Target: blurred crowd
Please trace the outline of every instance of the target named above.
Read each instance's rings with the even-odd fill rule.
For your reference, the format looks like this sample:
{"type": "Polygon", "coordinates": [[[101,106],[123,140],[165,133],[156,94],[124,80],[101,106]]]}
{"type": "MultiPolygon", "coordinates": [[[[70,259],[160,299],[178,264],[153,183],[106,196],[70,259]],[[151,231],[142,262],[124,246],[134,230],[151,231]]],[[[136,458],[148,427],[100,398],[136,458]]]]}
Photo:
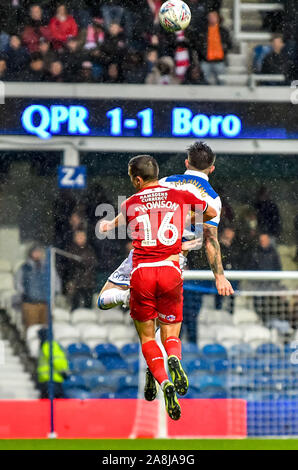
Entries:
{"type": "Polygon", "coordinates": [[[226,54],[232,47],[229,31],[222,24],[220,14],[221,0],[187,0],[192,13],[192,21],[186,32],[168,33],[160,27],[158,15],[162,0],[99,0],[95,2],[86,0],[51,1],[47,0],[2,0],[0,7],[0,79],[11,81],[87,82],[101,83],[196,84],[221,83],[221,77],[225,71],[226,54]]]}

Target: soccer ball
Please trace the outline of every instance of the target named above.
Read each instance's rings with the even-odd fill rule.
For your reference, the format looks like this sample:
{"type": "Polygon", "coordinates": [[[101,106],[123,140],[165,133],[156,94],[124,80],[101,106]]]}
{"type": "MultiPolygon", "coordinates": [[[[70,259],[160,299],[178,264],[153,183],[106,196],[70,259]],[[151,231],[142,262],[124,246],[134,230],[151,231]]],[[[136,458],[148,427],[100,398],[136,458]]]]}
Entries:
{"type": "Polygon", "coordinates": [[[190,23],[191,17],[191,13],[189,8],[187,4],[181,0],[171,0],[164,2],[160,9],[159,16],[160,22],[163,27],[166,31],[173,32],[186,29],[190,23]]]}

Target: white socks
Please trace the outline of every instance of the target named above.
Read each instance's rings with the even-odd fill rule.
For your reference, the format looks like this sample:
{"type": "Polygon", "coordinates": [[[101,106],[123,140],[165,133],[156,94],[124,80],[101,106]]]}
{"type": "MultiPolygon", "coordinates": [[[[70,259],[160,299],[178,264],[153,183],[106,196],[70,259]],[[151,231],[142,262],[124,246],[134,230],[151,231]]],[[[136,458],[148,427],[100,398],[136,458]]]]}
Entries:
{"type": "Polygon", "coordinates": [[[115,288],[112,288],[105,291],[99,296],[98,303],[98,307],[103,310],[112,308],[118,305],[126,303],[129,295],[129,288],[128,290],[124,290],[115,288]]]}

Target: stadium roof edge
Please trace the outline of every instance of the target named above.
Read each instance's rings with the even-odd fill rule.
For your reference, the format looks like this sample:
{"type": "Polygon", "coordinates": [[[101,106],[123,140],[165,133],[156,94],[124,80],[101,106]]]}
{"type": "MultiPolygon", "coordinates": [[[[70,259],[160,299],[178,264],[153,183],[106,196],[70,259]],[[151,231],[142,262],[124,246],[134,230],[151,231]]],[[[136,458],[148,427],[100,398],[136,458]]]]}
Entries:
{"type": "Polygon", "coordinates": [[[23,97],[54,98],[52,97],[63,98],[100,99],[155,100],[174,100],[195,101],[199,100],[204,101],[227,101],[248,102],[252,101],[265,102],[290,102],[293,91],[290,87],[281,87],[263,86],[252,89],[248,87],[226,86],[213,86],[149,85],[132,85],[128,84],[114,85],[98,84],[40,83],[5,82],[5,98],[23,97]]]}

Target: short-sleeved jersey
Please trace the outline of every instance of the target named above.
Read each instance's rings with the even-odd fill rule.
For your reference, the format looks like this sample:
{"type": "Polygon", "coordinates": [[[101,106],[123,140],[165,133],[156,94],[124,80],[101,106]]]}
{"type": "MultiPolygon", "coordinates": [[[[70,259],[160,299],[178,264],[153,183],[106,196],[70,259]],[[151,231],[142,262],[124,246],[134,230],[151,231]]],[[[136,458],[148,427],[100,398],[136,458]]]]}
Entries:
{"type": "Polygon", "coordinates": [[[199,198],[196,189],[190,185],[182,189],[169,188],[159,185],[145,188],[129,198],[122,204],[121,209],[126,221],[133,240],[134,251],[133,256],[133,268],[140,263],[162,261],[175,254],[179,254],[181,250],[182,236],[185,224],[185,220],[189,210],[194,210],[203,212],[207,209],[208,205],[207,201],[199,198]]]}
{"type": "Polygon", "coordinates": [[[221,203],[220,197],[214,190],[210,184],[208,180],[208,176],[202,172],[194,170],[187,170],[184,174],[172,175],[164,178],[160,180],[160,184],[171,187],[175,187],[179,188],[187,185],[192,184],[197,190],[200,198],[207,201],[217,212],[217,216],[214,218],[206,222],[207,224],[212,225],[217,227],[220,221],[221,203]]]}

